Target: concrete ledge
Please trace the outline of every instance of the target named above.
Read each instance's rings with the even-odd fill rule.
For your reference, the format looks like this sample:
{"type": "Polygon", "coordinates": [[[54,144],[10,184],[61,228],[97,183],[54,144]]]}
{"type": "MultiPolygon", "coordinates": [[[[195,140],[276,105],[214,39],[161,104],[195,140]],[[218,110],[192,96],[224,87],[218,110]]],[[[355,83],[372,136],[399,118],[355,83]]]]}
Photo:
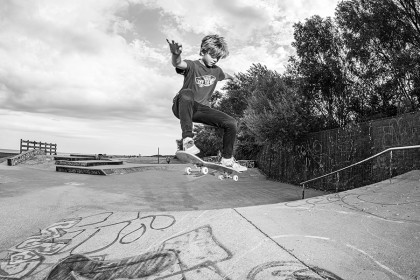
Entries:
{"type": "Polygon", "coordinates": [[[148,166],[133,166],[129,167],[129,166],[118,168],[111,168],[102,170],[107,174],[105,175],[120,175],[138,172],[140,172],[152,170],[165,170],[169,168],[167,166],[155,165],[150,165],[148,166]]]}
{"type": "Polygon", "coordinates": [[[67,166],[56,166],[56,171],[59,172],[76,173],[80,174],[97,175],[107,175],[100,169],[95,169],[83,167],[67,166]]]}
{"type": "Polygon", "coordinates": [[[92,158],[91,157],[79,156],[55,156],[54,159],[57,160],[74,161],[85,161],[92,160],[92,158]]]}
{"type": "Polygon", "coordinates": [[[33,149],[22,153],[18,155],[11,158],[7,159],[7,162],[8,166],[14,166],[18,164],[26,161],[33,158],[34,156],[39,155],[45,155],[45,151],[37,149],[33,149]]]}
{"type": "Polygon", "coordinates": [[[165,170],[169,168],[167,166],[157,165],[138,165],[131,164],[118,167],[110,165],[96,166],[85,167],[79,166],[68,166],[56,165],[56,172],[63,172],[83,174],[94,175],[120,175],[151,170],[165,170]]]}
{"type": "Polygon", "coordinates": [[[70,166],[77,166],[88,167],[92,166],[111,165],[122,165],[123,161],[100,160],[78,161],[73,161],[61,160],[57,160],[56,163],[56,165],[70,166]]]}
{"type": "Polygon", "coordinates": [[[71,154],[70,155],[70,156],[75,157],[81,157],[88,158],[90,160],[99,160],[102,156],[102,154],[77,154],[73,153],[71,154]]]}

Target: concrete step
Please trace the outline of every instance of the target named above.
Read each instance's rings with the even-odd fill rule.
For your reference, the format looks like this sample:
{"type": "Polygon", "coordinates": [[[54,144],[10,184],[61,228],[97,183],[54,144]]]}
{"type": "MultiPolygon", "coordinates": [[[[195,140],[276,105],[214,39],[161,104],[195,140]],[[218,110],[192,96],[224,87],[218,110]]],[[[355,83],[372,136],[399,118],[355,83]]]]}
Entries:
{"type": "Polygon", "coordinates": [[[97,160],[99,159],[104,155],[100,154],[79,154],[73,153],[69,155],[75,157],[80,157],[89,158],[91,160],[97,160]]]}
{"type": "Polygon", "coordinates": [[[63,160],[66,161],[84,161],[95,160],[95,158],[83,156],[56,156],[55,155],[54,160],[59,161],[63,160]]]}
{"type": "Polygon", "coordinates": [[[60,160],[56,160],[56,165],[69,166],[77,166],[88,167],[93,166],[112,165],[122,165],[123,161],[102,160],[84,160],[76,161],[60,160]]]}
{"type": "Polygon", "coordinates": [[[119,165],[121,166],[112,165],[92,166],[88,167],[78,166],[74,166],[56,165],[56,172],[63,172],[83,174],[94,175],[120,175],[151,170],[164,170],[168,169],[168,165],[156,165],[134,164],[119,165]]]}

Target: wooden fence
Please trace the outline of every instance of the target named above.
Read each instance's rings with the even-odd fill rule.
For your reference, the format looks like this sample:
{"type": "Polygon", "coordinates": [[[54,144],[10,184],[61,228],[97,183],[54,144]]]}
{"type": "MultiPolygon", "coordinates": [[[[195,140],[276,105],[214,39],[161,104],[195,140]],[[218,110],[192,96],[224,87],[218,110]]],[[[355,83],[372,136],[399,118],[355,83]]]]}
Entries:
{"type": "Polygon", "coordinates": [[[57,144],[47,143],[20,139],[20,153],[27,151],[31,149],[38,149],[46,152],[45,153],[45,154],[56,155],[57,153],[57,144]]]}

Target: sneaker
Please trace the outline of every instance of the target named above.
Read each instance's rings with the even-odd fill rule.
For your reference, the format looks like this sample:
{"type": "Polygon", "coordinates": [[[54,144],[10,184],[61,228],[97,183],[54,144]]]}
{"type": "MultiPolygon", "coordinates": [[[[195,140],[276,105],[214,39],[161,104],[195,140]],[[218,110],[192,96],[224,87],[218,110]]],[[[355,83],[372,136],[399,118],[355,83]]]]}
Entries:
{"type": "Polygon", "coordinates": [[[200,153],[200,149],[195,146],[194,141],[191,137],[187,137],[183,139],[183,150],[188,153],[196,155],[194,154],[196,154],[200,153]]]}
{"type": "Polygon", "coordinates": [[[220,160],[221,165],[232,168],[239,172],[242,172],[247,170],[247,167],[240,165],[233,157],[229,159],[223,158],[222,157],[221,162],[220,160]]]}

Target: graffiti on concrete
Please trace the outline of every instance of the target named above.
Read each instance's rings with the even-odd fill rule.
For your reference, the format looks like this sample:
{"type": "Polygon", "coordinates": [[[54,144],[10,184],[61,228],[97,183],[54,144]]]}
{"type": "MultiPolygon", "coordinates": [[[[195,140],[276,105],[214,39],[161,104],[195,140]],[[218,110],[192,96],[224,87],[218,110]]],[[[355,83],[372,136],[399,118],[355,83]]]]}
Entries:
{"type": "Polygon", "coordinates": [[[8,260],[4,260],[0,262],[0,279],[21,279],[22,277],[32,273],[39,265],[40,263],[44,261],[44,257],[34,252],[30,251],[24,251],[20,252],[14,252],[9,255],[8,260]]]}
{"type": "Polygon", "coordinates": [[[155,279],[165,278],[179,275],[181,279],[197,279],[192,275],[199,275],[205,279],[227,279],[219,268],[216,263],[224,261],[232,257],[231,253],[227,250],[216,240],[212,234],[210,226],[204,226],[191,231],[171,238],[163,242],[157,250],[149,252],[133,257],[117,260],[107,261],[90,258],[84,255],[72,255],[60,261],[54,267],[47,276],[46,280],[72,280],[78,277],[85,277],[81,279],[109,280],[123,278],[142,278],[151,276],[155,279]]]}
{"type": "Polygon", "coordinates": [[[51,242],[53,238],[57,238],[66,231],[64,230],[70,228],[79,221],[76,219],[56,223],[44,230],[38,235],[30,237],[23,242],[10,249],[8,258],[0,262],[0,276],[1,276],[7,279],[18,279],[31,273],[45,260],[45,256],[52,255],[57,253],[67,246],[64,242],[55,243],[51,242]]]}
{"type": "Polygon", "coordinates": [[[168,252],[154,253],[146,253],[135,257],[122,259],[117,261],[108,261],[96,260],[83,255],[71,255],[63,259],[57,264],[55,265],[46,278],[46,280],[65,280],[84,279],[107,280],[122,278],[142,278],[153,275],[156,275],[166,270],[176,264],[176,252],[166,251],[168,252]]]}
{"type": "Polygon", "coordinates": [[[56,166],[56,171],[59,172],[64,172],[81,174],[96,175],[106,175],[103,170],[99,169],[87,169],[78,167],[70,166],[56,166]]]}
{"type": "Polygon", "coordinates": [[[247,280],[269,280],[273,279],[304,280],[320,280],[324,279],[333,280],[344,280],[333,273],[317,267],[310,267],[302,268],[302,264],[297,262],[291,261],[275,261],[273,262],[268,262],[257,266],[249,272],[247,276],[247,280]]]}
{"type": "MultiPolygon", "coordinates": [[[[0,280],[40,279],[49,280],[93,280],[144,279],[180,279],[184,280],[199,279],[229,280],[236,262],[233,253],[217,239],[210,225],[204,225],[188,230],[175,230],[176,218],[171,215],[142,215],[136,212],[119,214],[109,211],[93,215],[63,220],[52,225],[8,250],[6,257],[0,259],[0,280]]],[[[295,261],[271,261],[256,266],[248,272],[242,272],[247,280],[272,279],[284,279],[297,280],[304,279],[315,280],[322,279],[341,280],[337,275],[315,267],[308,267],[296,259],[295,261]]]]}
{"type": "Polygon", "coordinates": [[[48,274],[42,278],[47,280],[78,279],[99,279],[138,278],[153,276],[154,279],[178,276],[182,279],[196,279],[197,275],[203,279],[228,279],[218,267],[218,263],[231,259],[233,254],[221,244],[215,237],[209,224],[169,238],[165,238],[165,230],[169,229],[177,222],[172,215],[154,215],[142,216],[138,213],[134,216],[127,218],[127,212],[123,218],[110,212],[105,213],[65,220],[54,224],[10,249],[7,257],[0,261],[0,279],[21,279],[27,276],[48,274]],[[149,248],[144,248],[145,241],[149,241],[155,236],[161,236],[163,241],[149,248]],[[114,256],[119,254],[131,257],[119,258],[114,256]]]}
{"type": "Polygon", "coordinates": [[[22,153],[11,158],[7,159],[7,162],[8,166],[14,166],[24,162],[33,158],[37,155],[45,155],[45,151],[43,150],[38,149],[34,149],[22,153]]]}

